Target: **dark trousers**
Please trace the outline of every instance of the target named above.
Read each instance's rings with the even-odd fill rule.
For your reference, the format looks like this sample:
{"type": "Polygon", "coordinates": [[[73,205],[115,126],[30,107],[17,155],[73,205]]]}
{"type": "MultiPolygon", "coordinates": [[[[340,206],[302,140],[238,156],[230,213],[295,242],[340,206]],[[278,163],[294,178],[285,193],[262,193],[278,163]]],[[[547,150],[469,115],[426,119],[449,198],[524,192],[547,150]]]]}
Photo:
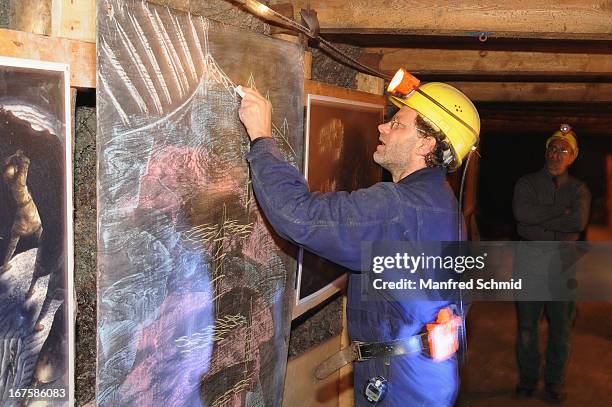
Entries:
{"type": "Polygon", "coordinates": [[[545,383],[550,384],[561,384],[564,378],[570,351],[570,330],[575,314],[575,301],[551,301],[549,302],[517,302],[518,322],[518,332],[517,351],[520,379],[522,383],[535,386],[540,376],[539,324],[543,311],[545,311],[549,322],[548,338],[546,352],[546,363],[544,375],[545,383]]]}

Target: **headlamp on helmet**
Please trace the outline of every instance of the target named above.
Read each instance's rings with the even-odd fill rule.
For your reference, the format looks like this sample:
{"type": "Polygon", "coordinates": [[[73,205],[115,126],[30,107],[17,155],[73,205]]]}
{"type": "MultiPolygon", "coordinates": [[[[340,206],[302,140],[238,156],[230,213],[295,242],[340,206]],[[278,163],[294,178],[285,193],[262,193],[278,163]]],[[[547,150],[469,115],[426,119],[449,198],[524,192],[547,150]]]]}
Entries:
{"type": "Polygon", "coordinates": [[[569,144],[572,149],[574,154],[574,158],[577,157],[579,151],[576,134],[570,124],[563,123],[560,126],[559,130],[555,131],[552,136],[549,137],[546,142],[546,147],[547,149],[552,140],[556,139],[560,139],[565,141],[569,144]]]}

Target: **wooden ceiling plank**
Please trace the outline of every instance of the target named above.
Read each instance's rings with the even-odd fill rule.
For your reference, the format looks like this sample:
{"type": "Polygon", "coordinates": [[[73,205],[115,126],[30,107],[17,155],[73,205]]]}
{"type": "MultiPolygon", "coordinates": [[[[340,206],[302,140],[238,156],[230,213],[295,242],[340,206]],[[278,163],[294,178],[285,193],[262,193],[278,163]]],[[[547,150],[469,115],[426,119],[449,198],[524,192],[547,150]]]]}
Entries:
{"type": "Polygon", "coordinates": [[[339,32],[433,35],[449,35],[478,36],[483,32],[492,37],[540,38],[559,39],[612,39],[612,3],[606,0],[561,0],[557,1],[537,0],[527,2],[522,0],[508,0],[494,4],[482,0],[460,3],[454,0],[419,0],[408,2],[404,0],[388,0],[384,1],[370,0],[273,0],[271,4],[291,2],[296,10],[310,8],[317,11],[322,33],[339,32]]]}
{"type": "Polygon", "coordinates": [[[379,69],[389,74],[395,72],[399,66],[403,66],[416,75],[421,74],[456,74],[460,75],[501,74],[513,76],[534,75],[550,76],[555,74],[585,76],[612,76],[612,47],[610,54],[539,52],[471,50],[405,48],[365,48],[363,52],[367,55],[372,54],[380,56],[379,69]]]}
{"type": "Polygon", "coordinates": [[[612,102],[612,83],[561,83],[539,82],[448,82],[458,88],[474,101],[487,102],[497,101],[502,102],[562,102],[566,103],[575,102],[612,102]]]}

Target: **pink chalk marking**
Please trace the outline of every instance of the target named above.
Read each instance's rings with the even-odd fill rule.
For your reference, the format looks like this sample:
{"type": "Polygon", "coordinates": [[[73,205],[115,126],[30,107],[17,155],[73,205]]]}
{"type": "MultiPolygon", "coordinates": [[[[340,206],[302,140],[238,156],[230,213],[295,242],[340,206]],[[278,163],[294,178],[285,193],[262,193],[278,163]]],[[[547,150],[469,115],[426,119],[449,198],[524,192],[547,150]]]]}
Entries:
{"type": "MultiPolygon", "coordinates": [[[[177,323],[189,318],[189,315],[194,315],[212,307],[210,293],[197,292],[184,294],[173,293],[166,298],[160,309],[160,317],[154,322],[143,329],[137,346],[138,352],[148,355],[140,360],[128,375],[122,385],[119,394],[123,395],[122,399],[134,405],[151,406],[159,404],[159,395],[171,396],[165,399],[166,405],[183,405],[193,392],[198,390],[199,383],[198,378],[205,374],[209,361],[206,356],[206,350],[202,349],[194,356],[188,359],[183,357],[175,343],[177,323]],[[159,378],[164,378],[160,383],[159,378]]],[[[198,331],[199,327],[194,327],[194,331],[198,331]]]]}

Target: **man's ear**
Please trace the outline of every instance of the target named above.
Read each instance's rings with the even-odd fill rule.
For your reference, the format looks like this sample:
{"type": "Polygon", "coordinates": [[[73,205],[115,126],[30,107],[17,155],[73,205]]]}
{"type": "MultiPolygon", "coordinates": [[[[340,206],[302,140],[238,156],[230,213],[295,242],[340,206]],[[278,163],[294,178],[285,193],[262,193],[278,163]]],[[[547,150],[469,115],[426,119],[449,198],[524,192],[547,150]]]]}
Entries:
{"type": "Polygon", "coordinates": [[[436,141],[434,137],[428,136],[430,137],[427,137],[419,138],[419,142],[417,146],[418,151],[419,155],[425,156],[431,152],[432,152],[435,147],[436,143],[436,141]]]}
{"type": "Polygon", "coordinates": [[[572,150],[572,157],[569,163],[569,165],[572,165],[575,160],[577,157],[577,156],[576,152],[572,150]]]}

